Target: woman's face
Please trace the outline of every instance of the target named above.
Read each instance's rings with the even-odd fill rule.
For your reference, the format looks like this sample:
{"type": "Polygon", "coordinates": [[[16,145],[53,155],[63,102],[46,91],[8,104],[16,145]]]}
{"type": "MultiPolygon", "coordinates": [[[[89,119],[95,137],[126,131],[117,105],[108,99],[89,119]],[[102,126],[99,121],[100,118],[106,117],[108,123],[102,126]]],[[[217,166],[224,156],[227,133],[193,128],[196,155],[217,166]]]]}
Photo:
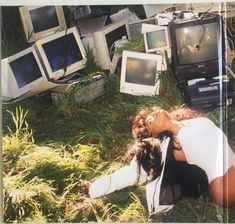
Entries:
{"type": "Polygon", "coordinates": [[[150,132],[154,134],[159,134],[165,131],[168,123],[170,119],[170,116],[168,112],[164,110],[160,109],[156,109],[156,110],[148,115],[146,119],[146,124],[149,131],[150,132]]]}

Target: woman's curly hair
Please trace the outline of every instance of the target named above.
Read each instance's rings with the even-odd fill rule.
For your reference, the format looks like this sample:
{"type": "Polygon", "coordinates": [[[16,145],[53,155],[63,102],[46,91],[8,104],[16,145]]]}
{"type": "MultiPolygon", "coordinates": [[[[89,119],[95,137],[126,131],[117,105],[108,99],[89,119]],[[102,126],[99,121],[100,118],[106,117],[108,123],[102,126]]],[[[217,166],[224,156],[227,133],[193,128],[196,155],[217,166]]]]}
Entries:
{"type": "MultiPolygon", "coordinates": [[[[146,119],[148,115],[158,109],[161,109],[158,107],[152,107],[150,108],[145,108],[140,110],[138,114],[134,117],[133,121],[132,130],[132,134],[135,139],[141,139],[150,137],[154,137],[148,130],[146,123],[146,119]]],[[[189,119],[193,118],[198,117],[198,112],[195,111],[189,108],[183,107],[176,107],[171,110],[170,111],[169,113],[172,120],[180,121],[182,120],[189,119]]]]}
{"type": "Polygon", "coordinates": [[[133,144],[129,146],[128,153],[125,155],[129,157],[128,159],[132,159],[135,155],[139,165],[144,169],[147,174],[147,181],[151,181],[157,178],[161,173],[163,165],[162,162],[162,154],[160,146],[160,139],[154,138],[145,138],[147,139],[137,140],[133,144]]]}

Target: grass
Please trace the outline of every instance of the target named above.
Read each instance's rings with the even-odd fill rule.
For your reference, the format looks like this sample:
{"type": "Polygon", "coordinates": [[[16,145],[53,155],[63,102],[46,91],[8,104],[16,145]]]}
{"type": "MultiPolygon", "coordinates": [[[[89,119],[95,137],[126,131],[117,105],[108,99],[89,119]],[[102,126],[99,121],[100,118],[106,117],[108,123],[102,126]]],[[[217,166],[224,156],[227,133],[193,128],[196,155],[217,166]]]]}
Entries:
{"type": "MultiPolygon", "coordinates": [[[[90,221],[101,222],[145,222],[149,221],[145,196],[145,191],[143,186],[130,187],[95,200],[89,201],[88,191],[80,180],[91,181],[100,176],[111,172],[124,165],[122,158],[126,150],[126,146],[131,140],[131,123],[130,118],[140,107],[158,105],[167,109],[176,104],[174,100],[162,97],[135,97],[107,91],[107,95],[93,103],[81,106],[73,106],[77,112],[75,116],[69,117],[60,110],[56,106],[48,102],[48,95],[37,96],[13,105],[3,105],[3,112],[4,129],[3,144],[4,178],[4,219],[8,222],[86,222],[90,221]]],[[[153,218],[152,221],[161,222],[210,222],[235,221],[234,208],[228,211],[212,203],[208,197],[205,195],[199,199],[185,198],[177,203],[171,211],[153,218]]],[[[228,111],[228,128],[233,130],[235,109],[231,107],[228,111]]],[[[220,113],[218,109],[206,114],[218,124],[220,120],[220,113]]],[[[109,82],[108,86],[113,86],[109,82]]]]}
{"type": "MultiPolygon", "coordinates": [[[[90,104],[82,105],[75,105],[72,97],[74,93],[81,86],[75,86],[58,106],[54,105],[48,93],[38,95],[14,104],[3,105],[3,148],[4,218],[5,222],[26,222],[30,223],[65,222],[152,222],[235,222],[235,208],[225,209],[213,203],[205,193],[200,199],[184,198],[176,203],[173,209],[156,217],[148,217],[144,186],[133,186],[94,200],[90,200],[87,189],[84,183],[91,181],[100,176],[110,173],[124,165],[123,157],[125,153],[127,144],[132,141],[131,132],[131,118],[142,107],[156,105],[166,109],[183,104],[182,96],[176,86],[172,71],[169,70],[159,75],[160,84],[160,94],[152,97],[124,95],[119,93],[119,75],[107,76],[103,73],[105,78],[106,94],[90,104]]],[[[226,130],[231,145],[235,147],[235,107],[230,107],[222,110],[222,117],[227,119],[221,119],[221,110],[217,109],[202,115],[209,117],[218,125],[222,123],[226,130]]],[[[144,51],[142,38],[138,38],[121,49],[119,53],[124,50],[144,51]]],[[[88,48],[88,62],[87,66],[89,75],[86,81],[93,76],[97,69],[92,55],[88,48]]]]}

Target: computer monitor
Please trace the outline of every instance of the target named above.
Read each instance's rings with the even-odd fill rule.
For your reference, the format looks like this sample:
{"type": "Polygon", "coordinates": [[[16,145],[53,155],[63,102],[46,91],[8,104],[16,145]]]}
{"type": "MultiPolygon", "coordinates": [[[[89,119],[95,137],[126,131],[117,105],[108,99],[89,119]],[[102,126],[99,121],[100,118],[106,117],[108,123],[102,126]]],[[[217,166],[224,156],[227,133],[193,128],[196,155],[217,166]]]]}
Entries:
{"type": "Polygon", "coordinates": [[[145,47],[146,52],[154,52],[163,51],[168,49],[171,47],[170,42],[170,38],[169,34],[168,27],[164,26],[157,26],[157,25],[144,31],[143,32],[144,41],[145,47]]]}
{"type": "Polygon", "coordinates": [[[42,38],[50,35],[56,32],[67,29],[66,28],[66,24],[63,10],[62,6],[24,6],[19,8],[19,10],[24,30],[26,38],[27,41],[31,43],[36,41],[42,38]]]}
{"type": "Polygon", "coordinates": [[[45,72],[49,80],[54,79],[54,80],[63,79],[63,77],[67,76],[76,72],[86,67],[86,55],[84,47],[77,29],[76,27],[72,27],[67,30],[59,32],[47,37],[37,41],[34,45],[35,48],[38,53],[40,59],[43,66],[44,66],[45,72]]]}
{"type": "Polygon", "coordinates": [[[173,69],[175,73],[176,77],[179,82],[183,82],[191,79],[200,78],[210,78],[215,76],[222,75],[224,69],[222,63],[223,60],[224,42],[222,37],[223,35],[222,25],[220,16],[215,16],[208,18],[198,19],[180,23],[170,23],[169,26],[171,38],[172,47],[173,65],[173,69]]]}
{"type": "Polygon", "coordinates": [[[1,63],[3,67],[1,71],[2,72],[1,76],[3,81],[2,91],[3,97],[8,100],[17,98],[26,94],[29,96],[54,87],[56,86],[48,81],[44,72],[43,68],[37,55],[33,47],[30,47],[18,53],[7,58],[2,60],[1,63]]]}
{"type": "Polygon", "coordinates": [[[103,27],[103,28],[96,32],[92,35],[95,48],[95,57],[97,61],[97,63],[101,68],[105,70],[109,70],[111,65],[112,58],[112,54],[115,46],[115,42],[123,38],[123,37],[129,40],[131,39],[128,23],[125,19],[123,21],[112,23],[103,27]]]}
{"type": "Polygon", "coordinates": [[[159,81],[157,80],[158,74],[161,70],[162,66],[162,55],[143,53],[128,51],[123,51],[122,60],[121,76],[120,87],[120,92],[135,95],[153,95],[158,94],[159,90],[159,81]]]}

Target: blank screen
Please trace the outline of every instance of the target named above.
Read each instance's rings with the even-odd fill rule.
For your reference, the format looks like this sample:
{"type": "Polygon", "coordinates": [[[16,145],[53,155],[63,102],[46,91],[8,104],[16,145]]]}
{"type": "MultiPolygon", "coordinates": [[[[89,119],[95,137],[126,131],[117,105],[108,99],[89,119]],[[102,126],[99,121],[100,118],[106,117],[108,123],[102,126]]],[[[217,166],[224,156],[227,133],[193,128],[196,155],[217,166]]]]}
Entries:
{"type": "Polygon", "coordinates": [[[218,59],[218,53],[219,37],[220,33],[218,23],[208,23],[210,24],[199,25],[181,28],[176,30],[176,36],[177,52],[178,56],[179,64],[186,64],[197,63],[212,60],[218,59]],[[198,43],[200,47],[199,50],[194,46],[198,43]]]}
{"type": "Polygon", "coordinates": [[[159,30],[157,31],[147,32],[146,35],[148,47],[148,49],[152,49],[164,47],[167,47],[167,42],[166,37],[165,30],[159,30]]]}
{"type": "Polygon", "coordinates": [[[158,61],[154,60],[141,59],[130,57],[127,58],[126,69],[126,76],[125,81],[131,83],[145,85],[155,86],[156,74],[157,62],[158,61]]]}
{"type": "Polygon", "coordinates": [[[32,52],[29,53],[9,63],[12,70],[17,83],[18,87],[21,88],[39,78],[43,76],[42,75],[36,60],[32,52]]]}
{"type": "Polygon", "coordinates": [[[59,24],[58,20],[55,6],[44,6],[46,7],[42,7],[32,10],[29,11],[33,27],[33,29],[35,33],[43,31],[49,29],[59,26],[59,24]]]}
{"type": "Polygon", "coordinates": [[[120,39],[122,39],[123,36],[126,36],[127,40],[128,38],[126,27],[127,26],[123,25],[113,30],[105,35],[107,43],[107,46],[110,53],[110,50],[114,42],[120,39]]]}
{"type": "Polygon", "coordinates": [[[77,42],[72,32],[71,34],[66,35],[43,44],[42,46],[44,50],[48,60],[51,68],[53,72],[71,65],[83,59],[77,42]]]}

